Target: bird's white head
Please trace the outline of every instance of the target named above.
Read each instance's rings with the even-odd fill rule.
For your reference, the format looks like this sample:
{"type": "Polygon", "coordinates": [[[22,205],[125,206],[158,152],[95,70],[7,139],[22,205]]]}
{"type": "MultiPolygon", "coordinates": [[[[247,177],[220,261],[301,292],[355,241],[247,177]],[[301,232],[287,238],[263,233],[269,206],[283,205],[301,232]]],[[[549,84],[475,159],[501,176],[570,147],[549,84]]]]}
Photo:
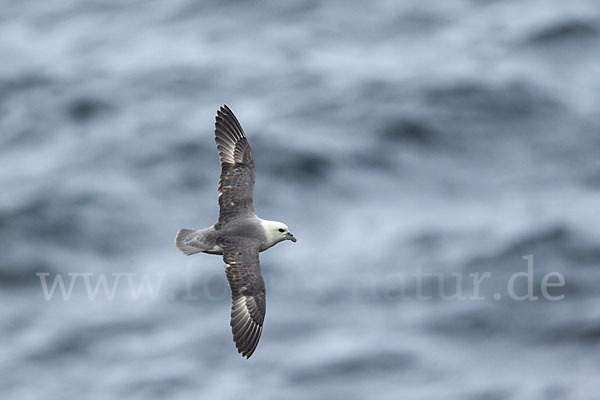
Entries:
{"type": "Polygon", "coordinates": [[[296,242],[296,238],[290,233],[287,225],[281,222],[275,221],[262,220],[261,222],[265,231],[266,237],[266,248],[270,247],[279,242],[286,240],[291,240],[292,242],[296,242]]]}

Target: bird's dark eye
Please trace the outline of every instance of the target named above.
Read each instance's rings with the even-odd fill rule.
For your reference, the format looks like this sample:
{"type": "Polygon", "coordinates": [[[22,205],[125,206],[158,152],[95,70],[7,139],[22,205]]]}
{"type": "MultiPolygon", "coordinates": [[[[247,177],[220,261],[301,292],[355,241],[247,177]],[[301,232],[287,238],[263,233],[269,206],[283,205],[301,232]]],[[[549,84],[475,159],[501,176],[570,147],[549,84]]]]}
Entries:
{"type": "Polygon", "coordinates": [[[281,228],[277,230],[280,230],[278,231],[282,233],[285,231],[283,230],[285,229],[281,228]]]}

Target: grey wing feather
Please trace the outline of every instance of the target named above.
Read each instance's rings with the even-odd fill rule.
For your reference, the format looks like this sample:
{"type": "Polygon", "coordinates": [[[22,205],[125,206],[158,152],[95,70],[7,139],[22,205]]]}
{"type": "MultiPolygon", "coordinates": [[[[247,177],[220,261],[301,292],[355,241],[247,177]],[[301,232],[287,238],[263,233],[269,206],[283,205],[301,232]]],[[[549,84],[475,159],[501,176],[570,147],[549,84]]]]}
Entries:
{"type": "Polygon", "coordinates": [[[253,195],[255,180],[255,170],[252,152],[239,121],[228,107],[225,105],[218,110],[215,123],[215,140],[221,164],[221,171],[219,189],[219,199],[220,213],[218,223],[214,226],[217,230],[224,224],[233,219],[248,216],[254,214],[253,195]]]}
{"type": "Polygon", "coordinates": [[[240,237],[227,237],[217,241],[223,249],[223,259],[226,264],[226,274],[230,286],[232,298],[231,323],[233,339],[239,352],[248,359],[255,350],[261,336],[266,309],[265,292],[265,286],[259,263],[259,253],[260,241],[255,239],[240,237]]]}

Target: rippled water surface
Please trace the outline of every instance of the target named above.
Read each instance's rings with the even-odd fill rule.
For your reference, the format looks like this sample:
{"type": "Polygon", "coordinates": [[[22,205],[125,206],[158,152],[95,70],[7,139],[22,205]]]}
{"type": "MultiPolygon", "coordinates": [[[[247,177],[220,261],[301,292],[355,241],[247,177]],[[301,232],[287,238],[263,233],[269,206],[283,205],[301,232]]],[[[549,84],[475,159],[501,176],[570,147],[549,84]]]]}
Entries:
{"type": "Polygon", "coordinates": [[[600,369],[600,157],[600,9],[595,1],[410,1],[352,2],[92,1],[61,0],[49,2],[0,1],[0,391],[6,399],[169,399],[254,397],[280,399],[596,399],[600,369]],[[203,228],[216,222],[218,163],[212,132],[215,110],[225,102],[236,112],[250,140],[257,168],[256,209],[263,218],[284,220],[300,241],[280,244],[260,256],[267,287],[268,313],[260,345],[251,360],[240,359],[231,340],[229,322],[230,300],[221,258],[202,254],[187,259],[173,248],[173,237],[179,227],[203,228]],[[508,290],[512,276],[516,295],[526,295],[528,261],[532,265],[531,294],[539,300],[513,300],[508,290]],[[550,301],[540,287],[549,272],[554,286],[546,294],[562,300],[550,301]],[[476,297],[474,279],[487,273],[476,297]],[[71,292],[64,301],[57,276],[71,292]]]}

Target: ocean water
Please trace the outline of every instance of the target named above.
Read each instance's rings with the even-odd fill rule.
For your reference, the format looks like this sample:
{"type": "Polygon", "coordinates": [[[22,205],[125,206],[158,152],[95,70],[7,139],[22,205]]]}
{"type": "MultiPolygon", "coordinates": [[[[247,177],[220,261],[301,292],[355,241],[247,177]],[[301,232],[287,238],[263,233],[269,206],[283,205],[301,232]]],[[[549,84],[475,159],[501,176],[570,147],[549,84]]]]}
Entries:
{"type": "Polygon", "coordinates": [[[0,1],[0,394],[5,399],[236,399],[249,395],[277,399],[598,399],[600,365],[600,4],[595,1],[379,1],[375,2],[83,1],[22,2],[0,1]],[[207,255],[184,257],[172,246],[176,229],[209,227],[217,218],[218,160],[213,139],[214,114],[224,102],[234,110],[250,139],[257,169],[255,204],[260,217],[286,221],[299,243],[282,243],[260,256],[267,287],[267,316],[260,344],[250,360],[241,359],[232,343],[229,322],[230,300],[221,258],[207,255]]]}

